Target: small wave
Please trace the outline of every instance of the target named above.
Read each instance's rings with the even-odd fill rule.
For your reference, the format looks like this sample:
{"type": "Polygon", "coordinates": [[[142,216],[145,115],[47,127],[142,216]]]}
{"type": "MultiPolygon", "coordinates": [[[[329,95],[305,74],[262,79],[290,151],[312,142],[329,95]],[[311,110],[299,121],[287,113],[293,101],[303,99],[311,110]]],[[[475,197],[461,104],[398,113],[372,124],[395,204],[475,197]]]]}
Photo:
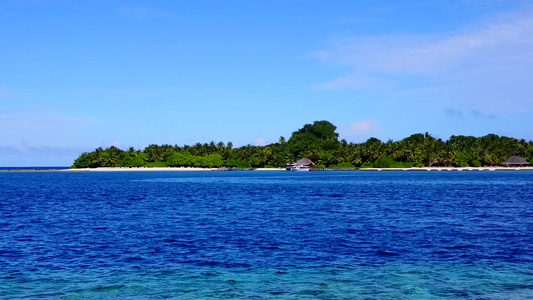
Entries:
{"type": "Polygon", "coordinates": [[[336,193],[334,194],[327,195],[329,196],[327,197],[334,198],[342,198],[344,195],[336,193]]]}
{"type": "Polygon", "coordinates": [[[380,256],[386,256],[384,257],[393,256],[399,256],[400,254],[395,252],[383,250],[378,250],[377,253],[380,256]]]}
{"type": "Polygon", "coordinates": [[[103,292],[108,292],[118,290],[125,288],[125,285],[111,285],[109,286],[100,286],[90,289],[90,291],[103,292]]]}
{"type": "Polygon", "coordinates": [[[452,246],[447,246],[442,248],[452,250],[457,249],[463,249],[472,248],[475,246],[471,245],[456,245],[452,246]]]}
{"type": "Polygon", "coordinates": [[[271,292],[267,292],[271,295],[282,295],[287,294],[290,292],[284,291],[269,291],[271,292]]]}

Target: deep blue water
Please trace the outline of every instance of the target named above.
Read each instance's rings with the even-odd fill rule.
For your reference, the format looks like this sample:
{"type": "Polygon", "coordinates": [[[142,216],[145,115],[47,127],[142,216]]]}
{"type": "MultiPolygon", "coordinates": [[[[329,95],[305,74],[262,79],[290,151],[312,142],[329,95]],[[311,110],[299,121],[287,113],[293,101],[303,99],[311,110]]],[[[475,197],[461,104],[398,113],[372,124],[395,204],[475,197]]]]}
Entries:
{"type": "Polygon", "coordinates": [[[93,172],[89,173],[0,173],[0,297],[8,299],[33,298],[70,299],[85,298],[162,298],[195,299],[205,298],[294,299],[533,299],[533,172],[181,172],[93,172]]]}

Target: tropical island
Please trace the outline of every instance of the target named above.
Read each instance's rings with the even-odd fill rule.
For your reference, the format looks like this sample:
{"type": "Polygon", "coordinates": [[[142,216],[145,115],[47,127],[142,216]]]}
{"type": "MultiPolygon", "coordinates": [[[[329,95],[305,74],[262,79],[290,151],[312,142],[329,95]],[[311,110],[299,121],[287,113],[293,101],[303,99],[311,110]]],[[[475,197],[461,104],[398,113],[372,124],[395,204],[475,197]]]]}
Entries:
{"type": "Polygon", "coordinates": [[[315,168],[400,168],[423,167],[466,167],[501,166],[510,156],[520,156],[533,165],[533,141],[529,141],[492,134],[480,137],[458,135],[452,136],[446,141],[433,137],[427,133],[417,133],[398,141],[389,140],[385,142],[373,137],[362,143],[350,143],[343,139],[339,140],[336,127],[328,121],[316,121],[311,124],[306,124],[298,130],[293,132],[288,140],[281,136],[278,142],[263,146],[246,145],[235,149],[232,143],[214,142],[180,146],[176,145],[150,145],[140,151],[131,147],[125,151],[113,146],[106,149],[98,148],[91,152],[82,153],[74,162],[71,168],[86,168],[119,167],[123,168],[144,167],[159,168],[163,167],[232,168],[246,169],[253,168],[283,168],[288,164],[304,157],[308,158],[316,163],[315,168]]]}

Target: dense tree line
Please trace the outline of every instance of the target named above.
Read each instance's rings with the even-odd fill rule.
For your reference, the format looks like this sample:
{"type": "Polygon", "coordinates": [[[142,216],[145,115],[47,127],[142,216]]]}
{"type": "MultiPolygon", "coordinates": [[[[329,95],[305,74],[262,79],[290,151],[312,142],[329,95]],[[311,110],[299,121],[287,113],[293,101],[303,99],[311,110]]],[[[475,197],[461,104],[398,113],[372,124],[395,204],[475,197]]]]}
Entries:
{"type": "Polygon", "coordinates": [[[81,154],[73,163],[74,168],[115,167],[206,167],[210,168],[223,167],[251,168],[262,167],[284,167],[302,157],[311,158],[318,166],[329,167],[380,167],[445,166],[467,167],[490,166],[500,165],[512,155],[522,156],[533,164],[533,142],[491,134],[482,137],[464,136],[452,136],[446,141],[434,138],[429,134],[414,134],[399,141],[391,141],[383,142],[375,138],[370,138],[366,142],[357,144],[338,139],[335,126],[327,121],[317,121],[312,124],[308,124],[293,133],[288,141],[281,137],[278,142],[265,146],[256,146],[248,145],[234,149],[231,142],[226,143],[221,142],[199,143],[190,146],[166,145],[150,145],[143,150],[131,148],[125,151],[113,146],[106,149],[98,148],[92,152],[81,154]]]}

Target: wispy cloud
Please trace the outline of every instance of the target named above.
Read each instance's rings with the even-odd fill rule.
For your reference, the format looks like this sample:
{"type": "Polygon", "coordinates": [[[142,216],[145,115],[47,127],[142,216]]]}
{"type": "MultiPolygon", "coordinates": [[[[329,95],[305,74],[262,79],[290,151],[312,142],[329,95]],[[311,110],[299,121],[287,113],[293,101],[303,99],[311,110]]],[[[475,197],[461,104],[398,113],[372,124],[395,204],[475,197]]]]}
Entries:
{"type": "Polygon", "coordinates": [[[494,114],[484,114],[476,110],[472,110],[471,113],[474,117],[481,118],[495,119],[496,117],[496,115],[494,114]]]}
{"type": "Polygon", "coordinates": [[[359,17],[345,17],[347,18],[343,18],[336,22],[334,23],[349,24],[357,24],[369,22],[367,18],[359,17]]]}
{"type": "Polygon", "coordinates": [[[12,92],[8,91],[8,90],[2,87],[0,87],[0,98],[9,98],[16,97],[16,94],[12,92]]]}
{"type": "Polygon", "coordinates": [[[317,84],[318,89],[348,89],[371,90],[408,95],[425,97],[438,102],[442,107],[459,105],[486,115],[533,110],[533,75],[530,71],[533,67],[533,11],[521,13],[507,14],[470,28],[458,31],[431,35],[401,35],[352,37],[335,41],[328,49],[315,52],[315,57],[324,61],[351,67],[353,71],[341,77],[317,84]]]}
{"type": "Polygon", "coordinates": [[[26,153],[30,153],[44,155],[69,155],[78,154],[92,150],[86,147],[76,147],[78,146],[70,147],[59,147],[40,144],[33,143],[25,140],[23,140],[22,143],[23,148],[19,148],[21,152],[26,153]]]}
{"type": "Polygon", "coordinates": [[[256,146],[263,146],[267,145],[267,143],[265,139],[261,138],[257,138],[254,142],[253,145],[256,146]]]}
{"type": "Polygon", "coordinates": [[[0,145],[0,155],[12,155],[19,154],[21,153],[21,149],[17,147],[9,145],[0,145]]]}
{"type": "Polygon", "coordinates": [[[123,15],[134,18],[138,20],[145,20],[151,18],[157,18],[166,17],[171,14],[167,11],[156,8],[144,6],[124,6],[119,9],[119,12],[123,15]]]}
{"type": "Polygon", "coordinates": [[[79,90],[72,92],[72,96],[93,97],[119,97],[154,96],[170,94],[175,93],[179,91],[178,89],[111,89],[109,90],[79,90]]]}
{"type": "Polygon", "coordinates": [[[17,110],[0,110],[0,124],[3,126],[10,126],[25,127],[38,126],[46,124],[89,124],[98,122],[98,120],[91,118],[65,115],[50,108],[44,107],[29,107],[17,110]]]}
{"type": "Polygon", "coordinates": [[[456,118],[461,118],[463,117],[463,113],[460,110],[447,108],[446,110],[445,108],[445,114],[448,116],[456,118]]]}
{"type": "Polygon", "coordinates": [[[29,155],[50,156],[77,155],[84,152],[91,151],[92,149],[85,147],[78,146],[68,147],[60,147],[41,144],[31,142],[24,140],[18,145],[0,145],[0,155],[4,156],[17,155],[29,155]]]}
{"type": "MultiPolygon", "coordinates": [[[[458,109],[452,109],[448,108],[446,109],[445,110],[445,115],[456,118],[462,118],[468,115],[462,111],[458,109]]],[[[473,116],[473,117],[477,118],[490,119],[494,119],[498,117],[494,114],[485,114],[477,110],[471,110],[469,115],[473,116]]]]}
{"type": "Polygon", "coordinates": [[[341,138],[351,139],[352,138],[363,138],[372,136],[380,134],[382,130],[381,126],[375,121],[371,120],[366,120],[368,121],[364,121],[354,122],[349,124],[343,127],[339,130],[339,134],[341,138]]]}

